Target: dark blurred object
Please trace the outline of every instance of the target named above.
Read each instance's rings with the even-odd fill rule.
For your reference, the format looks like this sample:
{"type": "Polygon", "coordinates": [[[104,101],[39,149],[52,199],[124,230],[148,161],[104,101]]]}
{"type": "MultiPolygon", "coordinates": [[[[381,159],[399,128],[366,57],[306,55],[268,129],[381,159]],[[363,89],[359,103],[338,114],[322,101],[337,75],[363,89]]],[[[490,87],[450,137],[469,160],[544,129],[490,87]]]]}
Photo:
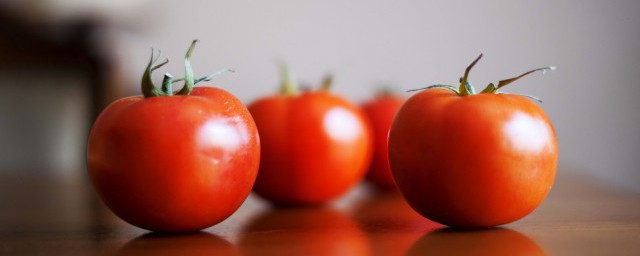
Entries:
{"type": "Polygon", "coordinates": [[[118,95],[117,90],[121,89],[113,79],[115,71],[112,60],[104,49],[99,49],[103,46],[96,41],[97,33],[104,24],[94,20],[80,20],[73,22],[67,22],[59,24],[44,24],[21,16],[16,12],[5,9],[0,9],[0,69],[6,72],[19,72],[37,69],[71,67],[77,71],[79,75],[85,75],[90,79],[87,84],[90,93],[91,105],[90,117],[94,119],[104,106],[109,103],[113,95],[118,95]]]}
{"type": "Polygon", "coordinates": [[[52,170],[75,174],[84,167],[84,149],[89,128],[93,120],[110,101],[123,94],[125,88],[112,54],[115,50],[109,40],[108,33],[109,23],[96,18],[86,17],[64,20],[39,18],[33,13],[8,5],[0,4],[0,74],[3,78],[0,82],[0,150],[0,168],[18,171],[52,170]]]}

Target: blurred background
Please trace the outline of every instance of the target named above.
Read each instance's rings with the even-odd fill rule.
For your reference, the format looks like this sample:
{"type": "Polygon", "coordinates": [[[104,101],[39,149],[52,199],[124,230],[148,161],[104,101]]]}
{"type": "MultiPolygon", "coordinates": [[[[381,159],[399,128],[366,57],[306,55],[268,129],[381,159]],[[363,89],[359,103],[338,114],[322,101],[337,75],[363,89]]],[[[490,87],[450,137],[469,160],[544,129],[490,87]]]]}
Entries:
{"type": "Polygon", "coordinates": [[[238,71],[216,77],[211,83],[233,93],[246,103],[277,90],[280,81],[276,63],[286,61],[302,82],[317,86],[324,74],[329,72],[335,75],[334,91],[358,103],[370,98],[382,85],[391,84],[400,93],[410,96],[405,90],[437,83],[455,84],[467,65],[481,52],[486,55],[472,71],[471,80],[477,87],[519,74],[530,69],[555,64],[559,70],[543,75],[535,74],[507,87],[504,91],[532,94],[544,99],[542,106],[554,123],[560,145],[560,172],[595,177],[640,194],[640,84],[636,78],[640,69],[640,1],[627,0],[613,1],[576,0],[556,1],[342,1],[334,0],[312,1],[275,0],[269,1],[237,1],[63,0],[2,0],[0,6],[0,172],[34,175],[85,176],[85,145],[91,123],[100,110],[113,100],[122,96],[139,94],[139,80],[150,54],[150,46],[160,50],[172,61],[158,73],[157,82],[164,71],[182,77],[182,57],[192,39],[201,39],[192,61],[197,76],[224,68],[238,71]]]}

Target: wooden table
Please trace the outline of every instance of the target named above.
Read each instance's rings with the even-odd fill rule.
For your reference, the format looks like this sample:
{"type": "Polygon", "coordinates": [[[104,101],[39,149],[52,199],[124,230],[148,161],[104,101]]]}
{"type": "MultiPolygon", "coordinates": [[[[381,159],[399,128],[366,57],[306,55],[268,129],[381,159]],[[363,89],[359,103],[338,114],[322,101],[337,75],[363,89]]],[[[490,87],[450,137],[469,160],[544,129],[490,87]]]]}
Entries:
{"type": "Polygon", "coordinates": [[[157,235],[131,226],[118,219],[98,201],[86,177],[72,179],[14,176],[0,177],[0,255],[318,255],[515,255],[640,255],[640,196],[574,176],[559,176],[551,194],[538,210],[520,221],[499,228],[477,231],[460,231],[446,229],[419,216],[410,209],[399,196],[379,194],[366,185],[362,185],[329,207],[305,209],[272,209],[267,203],[252,195],[235,214],[225,221],[200,233],[176,236],[157,235]]]}

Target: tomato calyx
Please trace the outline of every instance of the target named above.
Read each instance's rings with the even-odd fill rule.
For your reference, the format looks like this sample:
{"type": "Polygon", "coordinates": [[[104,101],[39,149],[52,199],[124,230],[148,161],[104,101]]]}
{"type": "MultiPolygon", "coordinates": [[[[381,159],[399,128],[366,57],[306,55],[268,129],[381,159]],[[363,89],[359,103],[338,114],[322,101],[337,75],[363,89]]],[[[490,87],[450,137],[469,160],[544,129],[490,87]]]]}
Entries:
{"type": "Polygon", "coordinates": [[[152,72],[169,63],[169,60],[165,58],[165,60],[157,65],[155,64],[160,57],[161,53],[159,49],[156,57],[154,54],[154,48],[151,49],[151,57],[142,77],[141,86],[142,93],[145,98],[149,98],[158,96],[189,95],[193,89],[194,86],[199,83],[205,81],[210,81],[212,77],[227,72],[235,72],[234,70],[224,69],[218,71],[200,78],[194,78],[193,70],[192,68],[190,59],[196,44],[199,41],[197,40],[193,40],[185,56],[184,64],[185,68],[185,77],[176,79],[174,80],[172,75],[168,73],[165,73],[162,83],[161,89],[158,89],[154,84],[152,80],[152,72]],[[179,91],[175,92],[172,89],[172,84],[180,81],[184,81],[184,85],[179,91]]]}
{"type": "MultiPolygon", "coordinates": [[[[459,87],[455,87],[451,85],[443,84],[437,84],[429,86],[423,88],[408,90],[407,92],[419,91],[434,88],[441,88],[450,90],[456,93],[457,95],[462,96],[474,95],[477,94],[472,84],[468,80],[469,75],[470,71],[475,65],[483,56],[481,53],[466,69],[464,75],[459,79],[460,83],[459,87]]],[[[479,94],[507,94],[497,91],[507,85],[519,79],[532,73],[540,71],[544,74],[547,71],[557,70],[555,66],[548,66],[544,67],[535,69],[526,72],[518,76],[502,80],[499,81],[497,85],[491,83],[485,88],[479,94]]],[[[534,96],[525,94],[517,94],[537,101],[542,103],[542,100],[534,96]]]]}
{"type": "MultiPolygon", "coordinates": [[[[293,97],[298,95],[301,90],[301,86],[296,80],[286,64],[280,64],[280,70],[282,82],[280,92],[282,94],[293,97]]],[[[320,85],[320,91],[329,91],[333,84],[333,77],[330,73],[324,76],[322,81],[320,85]]],[[[302,91],[312,90],[305,86],[302,89],[302,91]]]]}
{"type": "Polygon", "coordinates": [[[333,75],[329,74],[326,74],[323,78],[321,85],[321,90],[326,91],[330,91],[333,85],[333,81],[334,79],[333,75]]]}
{"type": "Polygon", "coordinates": [[[391,88],[387,87],[383,87],[376,92],[375,97],[378,98],[382,98],[391,97],[395,95],[394,91],[391,88]]]}
{"type": "Polygon", "coordinates": [[[296,96],[299,92],[299,87],[300,87],[298,83],[291,72],[286,64],[280,64],[280,68],[281,78],[282,80],[281,89],[280,93],[289,96],[296,96]]]}
{"type": "Polygon", "coordinates": [[[460,79],[459,94],[461,96],[466,96],[470,94],[474,94],[475,93],[475,89],[473,87],[469,82],[468,84],[468,77],[471,70],[476,63],[482,58],[483,54],[480,54],[465,70],[464,76],[460,79]]]}

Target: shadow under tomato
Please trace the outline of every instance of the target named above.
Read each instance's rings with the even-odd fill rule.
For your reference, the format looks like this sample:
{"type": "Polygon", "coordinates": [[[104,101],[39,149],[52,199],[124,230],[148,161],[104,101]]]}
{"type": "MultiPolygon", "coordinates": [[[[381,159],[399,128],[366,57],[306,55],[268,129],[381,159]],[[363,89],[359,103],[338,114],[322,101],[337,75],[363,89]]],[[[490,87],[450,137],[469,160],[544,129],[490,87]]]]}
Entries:
{"type": "Polygon", "coordinates": [[[404,255],[415,241],[425,234],[442,227],[442,225],[431,221],[418,214],[411,208],[398,191],[387,191],[373,190],[368,192],[370,196],[356,202],[351,214],[362,230],[366,232],[371,245],[372,255],[404,255]]]}
{"type": "Polygon", "coordinates": [[[314,208],[276,208],[255,218],[244,228],[239,243],[243,255],[366,255],[370,255],[369,245],[364,235],[355,222],[347,216],[333,209],[324,207],[314,208]]]}
{"type": "Polygon", "coordinates": [[[354,203],[354,207],[352,211],[352,216],[366,232],[376,232],[380,231],[397,232],[414,232],[422,234],[444,227],[442,225],[431,221],[414,211],[404,199],[400,193],[396,191],[387,191],[383,192],[377,191],[369,191],[369,197],[364,198],[354,203]]]}
{"type": "Polygon", "coordinates": [[[523,234],[513,230],[505,228],[497,228],[473,230],[462,230],[450,228],[445,228],[425,235],[414,244],[406,255],[499,255],[547,255],[535,241],[523,234]]]}
{"type": "Polygon", "coordinates": [[[230,243],[224,239],[211,233],[203,232],[197,232],[197,233],[174,235],[158,233],[149,233],[138,237],[125,244],[116,254],[121,256],[126,255],[152,255],[156,256],[161,255],[240,255],[239,251],[230,243]]]}

